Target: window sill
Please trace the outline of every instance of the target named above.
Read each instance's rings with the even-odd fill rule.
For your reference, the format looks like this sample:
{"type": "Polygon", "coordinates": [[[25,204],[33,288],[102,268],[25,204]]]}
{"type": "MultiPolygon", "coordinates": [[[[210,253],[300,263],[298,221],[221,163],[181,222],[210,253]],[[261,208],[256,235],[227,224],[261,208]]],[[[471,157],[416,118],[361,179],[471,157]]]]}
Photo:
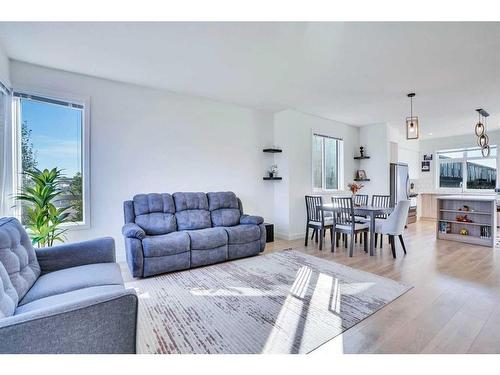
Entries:
{"type": "Polygon", "coordinates": [[[74,231],[85,230],[90,229],[90,224],[88,223],[79,222],[77,223],[66,223],[61,225],[61,228],[66,229],[70,231],[74,231]]]}

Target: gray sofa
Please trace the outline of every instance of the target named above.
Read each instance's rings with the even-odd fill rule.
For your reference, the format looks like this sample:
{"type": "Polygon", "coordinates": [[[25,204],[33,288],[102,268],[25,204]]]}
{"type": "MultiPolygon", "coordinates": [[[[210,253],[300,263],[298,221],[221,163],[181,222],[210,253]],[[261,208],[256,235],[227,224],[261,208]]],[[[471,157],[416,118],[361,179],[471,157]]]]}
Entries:
{"type": "Polygon", "coordinates": [[[46,248],[34,249],[28,236],[20,222],[14,218],[1,218],[0,223],[0,353],[136,353],[136,325],[138,300],[134,290],[125,289],[119,266],[115,261],[114,239],[104,238],[84,242],[68,244],[46,248]]]}
{"type": "Polygon", "coordinates": [[[241,202],[233,192],[216,192],[210,193],[178,192],[173,194],[141,194],[134,196],[133,200],[124,202],[125,225],[122,230],[125,242],[128,265],[134,277],[143,277],[217,263],[228,260],[257,255],[265,249],[266,234],[263,217],[244,215],[241,202]]]}

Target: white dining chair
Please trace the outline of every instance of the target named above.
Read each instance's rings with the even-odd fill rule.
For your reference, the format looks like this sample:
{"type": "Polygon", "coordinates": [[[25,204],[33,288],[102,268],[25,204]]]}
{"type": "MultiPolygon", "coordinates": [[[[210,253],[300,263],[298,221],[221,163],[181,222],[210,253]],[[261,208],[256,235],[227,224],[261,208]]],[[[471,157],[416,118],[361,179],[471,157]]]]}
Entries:
{"type": "Polygon", "coordinates": [[[396,206],[389,216],[385,219],[376,219],[375,226],[375,233],[383,235],[384,234],[388,235],[393,257],[396,258],[395,243],[395,236],[398,236],[405,254],[407,253],[403,238],[403,234],[407,220],[410,204],[410,200],[403,200],[398,202],[396,206]]]}

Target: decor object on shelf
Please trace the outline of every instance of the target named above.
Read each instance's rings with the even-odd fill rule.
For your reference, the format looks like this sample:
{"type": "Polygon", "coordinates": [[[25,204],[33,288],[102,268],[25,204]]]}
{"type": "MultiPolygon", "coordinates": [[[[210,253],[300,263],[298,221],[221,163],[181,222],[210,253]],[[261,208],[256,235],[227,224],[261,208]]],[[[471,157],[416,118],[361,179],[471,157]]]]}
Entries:
{"type": "Polygon", "coordinates": [[[136,279],[126,283],[127,287],[136,288],[145,296],[139,312],[139,331],[137,349],[139,353],[202,354],[227,354],[298,353],[306,354],[362,321],[412,288],[393,280],[293,250],[288,250],[207,267],[146,279],[136,279]],[[303,280],[320,280],[312,285],[298,284],[303,280]],[[317,296],[324,298],[317,303],[317,296]],[[298,327],[300,338],[295,333],[298,327]],[[306,327],[303,332],[300,327],[306,327]]]}
{"type": "Polygon", "coordinates": [[[274,177],[278,177],[278,168],[276,164],[272,164],[268,171],[269,177],[274,178],[274,177]]]}
{"type": "Polygon", "coordinates": [[[264,250],[266,242],[266,229],[260,216],[244,215],[241,202],[233,192],[178,192],[173,194],[162,193],[138,194],[131,200],[124,202],[124,214],[125,224],[121,230],[124,236],[128,264],[133,277],[143,277],[217,263],[239,258],[257,255],[264,250]]]}
{"type": "Polygon", "coordinates": [[[362,146],[360,146],[360,157],[363,158],[364,156],[364,147],[362,146]]]}
{"type": "Polygon", "coordinates": [[[367,178],[367,176],[365,170],[357,170],[356,173],[356,177],[354,177],[358,180],[366,180],[367,178]]]}
{"type": "Polygon", "coordinates": [[[40,170],[36,168],[23,173],[27,178],[27,183],[22,186],[20,193],[14,196],[14,200],[20,203],[26,211],[26,218],[23,220],[28,230],[32,243],[38,247],[52,246],[57,241],[64,242],[64,234],[68,229],[61,229],[62,224],[73,221],[71,218],[71,210],[75,205],[64,205],[61,207],[56,207],[56,202],[60,202],[60,196],[67,193],[60,188],[62,184],[64,177],[62,170],[57,168],[40,170]]]}
{"type": "Polygon", "coordinates": [[[459,235],[467,236],[468,234],[468,230],[464,228],[462,228],[459,233],[461,234],[459,235]]]}
{"type": "Polygon", "coordinates": [[[413,116],[413,98],[414,98],[416,94],[414,93],[410,93],[406,96],[410,98],[410,117],[406,117],[407,139],[409,140],[418,139],[419,137],[419,123],[418,116],[413,116]]]}
{"type": "Polygon", "coordinates": [[[490,154],[489,138],[486,132],[486,118],[490,115],[485,109],[480,108],[475,110],[478,112],[479,119],[475,126],[475,133],[477,137],[477,143],[480,148],[481,146],[481,152],[483,157],[488,157],[490,154]]]}
{"type": "Polygon", "coordinates": [[[17,219],[6,217],[0,219],[0,285],[0,332],[0,353],[19,354],[89,354],[136,353],[136,342],[138,299],[134,289],[125,289],[120,267],[115,261],[115,244],[113,238],[107,237],[87,241],[35,249],[32,244],[25,229],[17,219]]]}
{"type": "Polygon", "coordinates": [[[473,223],[473,221],[466,216],[468,215],[457,215],[456,217],[456,221],[460,222],[473,223]]]}
{"type": "Polygon", "coordinates": [[[352,182],[353,183],[349,183],[348,186],[351,192],[353,197],[357,194],[356,193],[364,187],[364,185],[360,183],[352,182]]]}

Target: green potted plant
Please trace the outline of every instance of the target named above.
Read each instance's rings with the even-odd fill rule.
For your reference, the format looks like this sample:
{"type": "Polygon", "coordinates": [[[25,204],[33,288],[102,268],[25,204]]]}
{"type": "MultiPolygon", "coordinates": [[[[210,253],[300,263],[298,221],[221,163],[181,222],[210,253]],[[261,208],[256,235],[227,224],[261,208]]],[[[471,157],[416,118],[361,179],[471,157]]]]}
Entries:
{"type": "Polygon", "coordinates": [[[23,205],[26,213],[24,221],[33,243],[39,247],[51,246],[57,241],[64,242],[64,234],[68,229],[61,228],[62,224],[73,221],[70,219],[72,204],[60,207],[56,207],[55,203],[61,202],[60,197],[65,191],[61,189],[61,184],[63,176],[62,171],[57,168],[40,170],[35,167],[31,170],[23,172],[26,183],[24,183],[20,193],[14,196],[14,199],[23,205]]]}

